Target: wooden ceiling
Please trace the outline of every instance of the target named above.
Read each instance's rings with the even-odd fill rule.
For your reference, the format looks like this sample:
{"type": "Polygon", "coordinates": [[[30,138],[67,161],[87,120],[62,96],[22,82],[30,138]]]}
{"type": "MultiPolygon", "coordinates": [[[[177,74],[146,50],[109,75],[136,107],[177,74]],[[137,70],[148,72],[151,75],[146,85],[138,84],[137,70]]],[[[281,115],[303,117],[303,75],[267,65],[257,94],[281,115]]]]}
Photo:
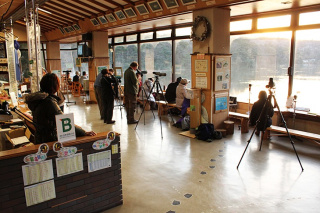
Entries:
{"type": "MultiPolygon", "coordinates": [[[[98,30],[101,31],[108,31],[110,35],[119,34],[156,28],[165,26],[178,25],[192,22],[192,11],[209,7],[214,7],[227,8],[231,10],[231,17],[237,17],[273,11],[289,10],[306,7],[311,7],[320,8],[320,0],[148,0],[56,0],[33,0],[40,6],[38,7],[46,11],[39,11],[39,21],[42,33],[46,36],[48,40],[59,40],[64,42],[78,40],[80,35],[84,33],[98,30]]],[[[8,25],[11,16],[14,23],[25,25],[25,0],[0,0],[1,28],[5,22],[8,25]]],[[[27,5],[31,5],[31,1],[27,1],[27,5]]]]}

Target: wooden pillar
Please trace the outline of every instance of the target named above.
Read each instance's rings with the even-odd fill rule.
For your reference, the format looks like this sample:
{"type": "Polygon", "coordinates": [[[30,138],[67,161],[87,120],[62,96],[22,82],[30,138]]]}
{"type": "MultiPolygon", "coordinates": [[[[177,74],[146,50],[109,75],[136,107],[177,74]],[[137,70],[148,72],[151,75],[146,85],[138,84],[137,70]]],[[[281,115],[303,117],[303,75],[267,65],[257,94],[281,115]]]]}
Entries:
{"type": "MultiPolygon", "coordinates": [[[[223,122],[228,118],[228,108],[225,110],[215,110],[215,104],[216,97],[225,97],[226,95],[229,100],[229,87],[224,90],[219,89],[215,86],[216,78],[215,60],[215,56],[223,55],[228,57],[230,54],[230,9],[214,8],[210,8],[206,9],[193,11],[193,19],[199,16],[202,16],[206,18],[210,25],[211,31],[207,38],[203,41],[193,41],[193,52],[198,54],[192,55],[192,88],[202,88],[202,92],[205,96],[205,101],[201,104],[206,110],[208,115],[207,122],[213,123],[216,128],[223,128],[223,122]],[[201,65],[204,66],[199,69],[203,71],[196,70],[196,65],[200,64],[197,60],[203,60],[208,62],[201,65]]],[[[200,35],[203,30],[203,26],[199,25],[197,29],[200,35]]],[[[206,119],[202,119],[202,122],[205,122],[206,119]]],[[[231,72],[230,68],[229,72],[231,72]]]]}
{"type": "Polygon", "coordinates": [[[89,91],[90,101],[92,102],[96,102],[96,100],[94,92],[94,83],[98,74],[98,67],[101,66],[105,66],[109,68],[108,37],[108,32],[101,32],[95,31],[97,32],[92,32],[92,50],[93,58],[90,59],[88,64],[89,70],[89,91]]]}
{"type": "Polygon", "coordinates": [[[57,70],[61,71],[61,66],[60,49],[60,43],[58,42],[48,42],[46,45],[46,51],[47,55],[46,64],[47,70],[50,74],[53,70],[57,70]]]}

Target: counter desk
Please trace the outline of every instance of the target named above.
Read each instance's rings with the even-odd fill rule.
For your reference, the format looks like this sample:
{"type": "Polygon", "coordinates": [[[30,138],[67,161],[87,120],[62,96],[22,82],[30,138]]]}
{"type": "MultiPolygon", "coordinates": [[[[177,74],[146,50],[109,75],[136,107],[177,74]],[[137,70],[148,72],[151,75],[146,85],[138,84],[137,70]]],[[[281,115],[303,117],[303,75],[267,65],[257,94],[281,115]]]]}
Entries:
{"type": "Polygon", "coordinates": [[[31,156],[38,152],[39,145],[9,150],[0,152],[0,206],[1,212],[75,212],[99,212],[122,204],[121,156],[120,147],[120,137],[117,133],[114,140],[107,143],[107,148],[98,150],[93,149],[93,145],[96,142],[106,141],[107,133],[99,133],[95,136],[91,136],[80,137],[75,140],[62,143],[64,148],[77,148],[76,154],[70,156],[58,157],[56,152],[53,149],[54,142],[47,143],[49,150],[45,161],[31,164],[24,163],[24,157],[28,155],[31,156]]]}

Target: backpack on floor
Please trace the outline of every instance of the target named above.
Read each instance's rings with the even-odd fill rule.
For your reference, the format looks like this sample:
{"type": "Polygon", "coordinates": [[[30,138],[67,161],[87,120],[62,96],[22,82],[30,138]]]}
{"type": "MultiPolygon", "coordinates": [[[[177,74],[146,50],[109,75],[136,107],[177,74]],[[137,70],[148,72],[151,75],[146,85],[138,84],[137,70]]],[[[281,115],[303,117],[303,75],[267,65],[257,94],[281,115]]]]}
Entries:
{"type": "Polygon", "coordinates": [[[210,141],[210,143],[213,139],[214,125],[209,123],[205,123],[207,124],[200,124],[196,131],[196,132],[195,136],[196,134],[197,139],[206,141],[210,141]]]}

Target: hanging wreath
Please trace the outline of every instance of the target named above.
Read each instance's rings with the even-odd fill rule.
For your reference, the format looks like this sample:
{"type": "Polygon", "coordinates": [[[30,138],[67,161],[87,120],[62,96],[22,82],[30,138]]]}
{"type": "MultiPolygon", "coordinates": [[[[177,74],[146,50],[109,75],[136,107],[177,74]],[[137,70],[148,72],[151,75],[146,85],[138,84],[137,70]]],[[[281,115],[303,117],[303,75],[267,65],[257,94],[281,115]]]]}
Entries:
{"type": "Polygon", "coordinates": [[[203,41],[209,36],[210,32],[210,24],[206,18],[206,17],[201,16],[197,16],[193,24],[192,29],[191,39],[197,41],[203,41]],[[202,33],[201,35],[197,35],[196,32],[197,28],[202,25],[203,25],[205,29],[202,33]]]}

